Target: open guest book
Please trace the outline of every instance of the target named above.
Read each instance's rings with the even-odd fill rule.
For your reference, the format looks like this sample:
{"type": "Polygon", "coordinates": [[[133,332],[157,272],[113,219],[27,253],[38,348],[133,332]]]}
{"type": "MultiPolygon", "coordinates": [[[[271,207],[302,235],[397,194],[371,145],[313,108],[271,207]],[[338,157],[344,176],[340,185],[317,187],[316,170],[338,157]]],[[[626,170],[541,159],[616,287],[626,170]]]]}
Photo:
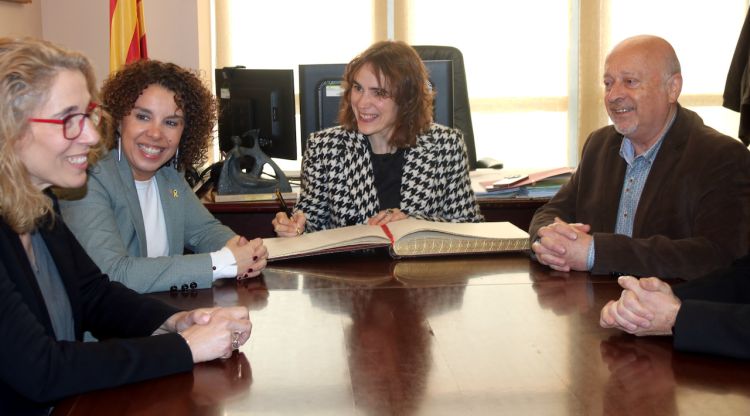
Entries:
{"type": "Polygon", "coordinates": [[[421,256],[431,256],[519,251],[528,249],[528,234],[509,222],[462,223],[434,222],[410,218],[380,226],[357,225],[303,234],[297,237],[263,239],[269,254],[269,261],[328,253],[380,247],[388,247],[393,258],[421,256]]]}

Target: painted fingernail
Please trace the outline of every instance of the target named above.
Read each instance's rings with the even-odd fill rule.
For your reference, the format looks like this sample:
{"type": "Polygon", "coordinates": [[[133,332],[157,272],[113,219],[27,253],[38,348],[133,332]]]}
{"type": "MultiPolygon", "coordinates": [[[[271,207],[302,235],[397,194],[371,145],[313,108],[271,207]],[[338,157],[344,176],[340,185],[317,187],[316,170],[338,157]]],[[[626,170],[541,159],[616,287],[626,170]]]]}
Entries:
{"type": "Polygon", "coordinates": [[[254,256],[253,259],[253,261],[257,261],[258,257],[256,256],[254,256]]]}
{"type": "Polygon", "coordinates": [[[253,272],[253,268],[249,268],[247,272],[248,273],[252,273],[253,272]]]}

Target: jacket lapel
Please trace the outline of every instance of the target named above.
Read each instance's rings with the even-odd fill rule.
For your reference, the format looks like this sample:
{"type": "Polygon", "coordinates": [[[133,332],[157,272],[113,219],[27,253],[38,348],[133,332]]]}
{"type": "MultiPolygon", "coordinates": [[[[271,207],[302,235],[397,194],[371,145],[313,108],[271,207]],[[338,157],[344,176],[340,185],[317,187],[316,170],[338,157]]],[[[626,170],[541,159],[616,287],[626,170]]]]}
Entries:
{"type": "Polygon", "coordinates": [[[409,206],[404,206],[404,202],[413,201],[418,201],[425,197],[432,197],[432,195],[425,195],[418,197],[412,194],[415,189],[430,189],[426,182],[435,177],[438,173],[438,167],[434,149],[435,145],[434,140],[428,140],[425,135],[419,135],[414,146],[406,151],[401,187],[401,194],[402,208],[414,208],[409,206]],[[425,186],[412,186],[416,183],[421,184],[425,186]]]}
{"type": "Polygon", "coordinates": [[[0,265],[18,290],[28,306],[34,314],[44,326],[46,331],[49,335],[54,337],[54,333],[44,299],[18,235],[4,221],[0,220],[0,255],[4,260],[0,265]]]}
{"type": "Polygon", "coordinates": [[[173,181],[170,181],[165,170],[173,168],[167,167],[162,167],[155,175],[159,192],[159,196],[164,214],[168,244],[171,255],[177,254],[181,254],[184,249],[182,246],[182,238],[177,239],[175,231],[179,223],[178,218],[184,215],[183,211],[184,207],[180,201],[185,197],[180,194],[173,181]]]}
{"type": "Polygon", "coordinates": [[[353,191],[362,195],[358,198],[345,197],[344,199],[349,206],[347,210],[347,217],[356,217],[360,212],[364,212],[367,217],[375,214],[380,206],[374,181],[374,174],[372,160],[370,153],[370,145],[367,137],[360,133],[348,133],[349,139],[342,142],[344,151],[341,153],[346,156],[345,162],[350,165],[343,170],[345,171],[351,169],[351,174],[345,174],[339,179],[343,181],[340,188],[348,192],[352,192],[352,185],[347,178],[355,177],[356,179],[353,191]]]}
{"type": "Polygon", "coordinates": [[[118,161],[114,156],[112,160],[116,163],[118,172],[122,187],[123,192],[115,192],[115,198],[119,198],[124,199],[127,205],[138,240],[139,246],[140,256],[147,257],[147,246],[145,228],[143,221],[143,217],[140,206],[131,169],[125,157],[118,161]]]}
{"type": "Polygon", "coordinates": [[[633,236],[642,235],[641,229],[646,218],[652,218],[650,212],[656,204],[660,203],[660,193],[663,192],[664,183],[668,178],[670,173],[681,158],[686,139],[689,134],[685,127],[688,123],[686,119],[686,114],[678,104],[677,112],[673,124],[665,135],[661,146],[650,171],[640,198],[633,226],[633,236]]]}
{"type": "Polygon", "coordinates": [[[623,138],[622,134],[616,133],[615,139],[611,140],[608,144],[609,148],[605,153],[607,160],[595,162],[607,168],[602,172],[604,175],[603,181],[596,181],[604,186],[598,190],[604,196],[601,200],[603,206],[599,209],[600,215],[599,221],[603,224],[602,230],[614,230],[617,219],[617,215],[625,176],[626,164],[619,153],[623,138]]]}

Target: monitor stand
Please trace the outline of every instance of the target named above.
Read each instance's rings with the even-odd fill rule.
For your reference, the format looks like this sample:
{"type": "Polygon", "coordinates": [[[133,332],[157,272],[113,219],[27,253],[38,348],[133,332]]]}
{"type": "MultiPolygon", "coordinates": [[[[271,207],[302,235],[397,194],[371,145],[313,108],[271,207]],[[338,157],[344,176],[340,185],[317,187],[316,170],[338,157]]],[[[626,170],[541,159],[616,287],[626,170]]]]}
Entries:
{"type": "Polygon", "coordinates": [[[251,147],[242,147],[240,138],[236,136],[232,137],[234,146],[227,156],[223,164],[216,193],[220,195],[273,193],[277,190],[284,192],[292,192],[291,187],[286,176],[276,163],[259,148],[258,130],[250,130],[242,136],[251,135],[251,147]],[[264,165],[270,165],[276,175],[276,179],[261,178],[264,165]],[[243,162],[250,162],[244,164],[248,167],[243,169],[243,162]]]}

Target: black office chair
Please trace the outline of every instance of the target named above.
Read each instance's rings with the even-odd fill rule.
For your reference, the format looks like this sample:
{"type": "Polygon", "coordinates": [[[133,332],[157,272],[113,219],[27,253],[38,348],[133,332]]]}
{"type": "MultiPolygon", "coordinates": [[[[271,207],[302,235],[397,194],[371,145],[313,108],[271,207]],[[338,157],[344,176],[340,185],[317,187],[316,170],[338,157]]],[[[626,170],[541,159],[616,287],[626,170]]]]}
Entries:
{"type": "MultiPolygon", "coordinates": [[[[454,95],[453,99],[454,111],[454,127],[459,129],[463,132],[466,145],[470,169],[473,170],[477,168],[477,161],[473,130],[466,77],[463,58],[461,51],[455,47],[447,46],[423,45],[412,46],[423,60],[450,60],[453,64],[453,85],[454,95]]],[[[492,164],[496,166],[479,166],[482,167],[494,167],[498,168],[503,166],[496,161],[492,162],[483,160],[480,165],[492,164]]]]}

